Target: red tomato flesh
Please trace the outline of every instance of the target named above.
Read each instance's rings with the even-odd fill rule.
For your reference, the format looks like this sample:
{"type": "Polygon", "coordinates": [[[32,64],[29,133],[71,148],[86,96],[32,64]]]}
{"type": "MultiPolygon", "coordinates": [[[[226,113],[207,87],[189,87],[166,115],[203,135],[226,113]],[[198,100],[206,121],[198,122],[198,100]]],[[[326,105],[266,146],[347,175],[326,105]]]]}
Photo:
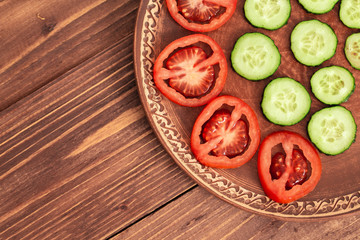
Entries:
{"type": "MultiPolygon", "coordinates": [[[[309,166],[305,157],[300,150],[294,149],[292,153],[291,164],[291,168],[292,170],[287,181],[285,186],[288,191],[290,189],[297,184],[301,185],[307,178],[309,170],[309,166]]],[[[283,174],[287,168],[285,163],[286,155],[278,151],[272,158],[270,169],[270,172],[273,179],[279,179],[283,174]]]]}
{"type": "Polygon", "coordinates": [[[204,22],[209,21],[214,17],[217,15],[220,10],[220,5],[215,4],[206,2],[202,0],[178,0],[178,8],[182,15],[187,19],[196,22],[204,22]]]}
{"type": "Polygon", "coordinates": [[[198,47],[189,47],[180,50],[173,54],[166,62],[166,66],[169,70],[181,72],[182,73],[178,75],[174,73],[175,77],[170,78],[169,83],[170,86],[181,93],[187,97],[196,97],[200,96],[204,94],[209,90],[213,83],[214,79],[214,67],[210,65],[206,67],[200,68],[198,67],[200,63],[208,58],[207,54],[205,52],[202,48],[198,47]]]}
{"type": "Polygon", "coordinates": [[[216,138],[221,137],[222,139],[217,145],[217,146],[210,152],[216,156],[225,156],[232,157],[236,156],[240,154],[245,150],[247,146],[249,141],[249,137],[247,125],[244,120],[240,119],[232,126],[230,125],[231,119],[231,111],[224,109],[220,109],[222,110],[217,110],[207,123],[205,125],[202,132],[202,136],[205,142],[209,141],[216,138]]]}

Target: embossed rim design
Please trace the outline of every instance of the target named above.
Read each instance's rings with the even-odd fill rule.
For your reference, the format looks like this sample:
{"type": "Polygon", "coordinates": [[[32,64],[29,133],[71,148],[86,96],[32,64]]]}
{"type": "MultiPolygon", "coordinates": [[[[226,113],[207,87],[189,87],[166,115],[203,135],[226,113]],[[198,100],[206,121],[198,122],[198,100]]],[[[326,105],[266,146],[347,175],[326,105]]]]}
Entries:
{"type": "Polygon", "coordinates": [[[134,48],[135,63],[138,59],[139,64],[135,65],[135,71],[140,97],[143,105],[146,110],[147,116],[157,136],[165,148],[179,166],[197,182],[218,197],[236,206],[249,211],[286,220],[316,220],[320,219],[340,216],[356,212],[360,207],[360,190],[337,198],[323,199],[316,201],[297,201],[287,204],[280,204],[271,200],[265,195],[255,193],[244,188],[234,183],[211,168],[205,167],[199,163],[193,156],[188,145],[183,138],[170,118],[167,110],[162,101],[163,97],[156,88],[153,81],[152,70],[155,56],[154,45],[155,47],[157,23],[160,17],[160,12],[163,5],[163,0],[145,0],[140,3],[135,31],[134,48]]]}

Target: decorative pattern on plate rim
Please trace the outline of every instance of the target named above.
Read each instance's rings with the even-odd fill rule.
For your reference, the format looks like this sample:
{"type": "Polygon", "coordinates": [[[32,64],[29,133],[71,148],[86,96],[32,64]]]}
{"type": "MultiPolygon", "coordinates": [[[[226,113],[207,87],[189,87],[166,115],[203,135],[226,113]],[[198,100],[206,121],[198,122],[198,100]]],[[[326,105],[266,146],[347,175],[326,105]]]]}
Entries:
{"type": "Polygon", "coordinates": [[[155,47],[157,25],[163,5],[163,0],[149,0],[143,3],[146,8],[143,22],[139,22],[140,26],[141,35],[140,46],[140,74],[139,87],[142,87],[145,94],[146,103],[151,115],[149,118],[154,124],[158,134],[164,140],[167,149],[173,156],[178,164],[200,183],[219,197],[227,200],[236,206],[263,214],[287,218],[316,218],[334,216],[355,211],[360,208],[360,191],[355,192],[344,196],[328,199],[328,198],[315,201],[297,201],[287,204],[280,204],[270,200],[267,196],[255,193],[237,185],[221,175],[211,168],[205,167],[199,163],[193,156],[189,147],[180,134],[169,116],[166,108],[162,102],[162,96],[157,89],[154,84],[152,76],[152,69],[155,57],[154,45],[155,47]]]}

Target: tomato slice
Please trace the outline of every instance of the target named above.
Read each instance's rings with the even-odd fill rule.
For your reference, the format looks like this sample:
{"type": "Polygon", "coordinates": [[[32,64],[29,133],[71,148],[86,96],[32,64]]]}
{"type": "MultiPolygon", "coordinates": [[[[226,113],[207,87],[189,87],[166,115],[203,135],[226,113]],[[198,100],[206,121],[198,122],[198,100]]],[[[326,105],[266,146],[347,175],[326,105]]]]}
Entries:
{"type": "Polygon", "coordinates": [[[309,141],[300,135],[296,133],[288,131],[278,131],[267,136],[260,145],[258,156],[258,172],[260,181],[266,195],[273,200],[280,203],[288,203],[299,199],[310,193],[315,187],[320,179],[322,169],[320,157],[317,151],[309,141]]]}
{"type": "Polygon", "coordinates": [[[216,98],[206,105],[196,120],[191,135],[191,149],[196,159],[201,163],[206,166],[218,168],[236,168],[246,163],[253,157],[257,150],[260,142],[260,130],[256,114],[250,106],[240,99],[236,97],[224,95],[216,98]]]}
{"type": "Polygon", "coordinates": [[[236,8],[237,0],[166,0],[167,6],[170,14],[176,22],[186,29],[197,32],[207,32],[212,31],[217,29],[227,22],[231,17],[234,13],[236,8]]]}
{"type": "Polygon", "coordinates": [[[224,54],[220,46],[211,38],[202,34],[194,34],[177,39],[164,48],[157,58],[154,65],[153,71],[154,83],[163,95],[172,101],[180,105],[191,107],[202,106],[220,94],[225,84],[227,73],[227,62],[224,54]],[[211,53],[207,54],[203,48],[205,44],[211,48],[211,53]],[[218,71],[215,75],[215,70],[214,66],[218,66],[218,71]]]}

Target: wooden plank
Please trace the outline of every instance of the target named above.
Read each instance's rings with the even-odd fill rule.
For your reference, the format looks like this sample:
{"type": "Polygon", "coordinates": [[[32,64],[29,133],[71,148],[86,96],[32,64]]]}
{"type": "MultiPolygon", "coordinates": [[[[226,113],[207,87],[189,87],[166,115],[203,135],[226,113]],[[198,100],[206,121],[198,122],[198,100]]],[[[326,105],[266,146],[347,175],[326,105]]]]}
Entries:
{"type": "Polygon", "coordinates": [[[57,79],[19,101],[0,113],[0,208],[0,239],[22,239],[26,238],[39,239],[97,239],[110,236],[140,219],[185,191],[195,185],[184,172],[179,169],[160,144],[149,125],[139,99],[134,75],[132,50],[133,36],[129,35],[112,47],[90,59],[57,79]]]}
{"type": "Polygon", "coordinates": [[[29,0],[25,1],[0,1],[0,22],[5,24],[0,24],[0,51],[1,55],[0,62],[0,110],[4,109],[20,99],[43,86],[47,83],[60,76],[69,70],[110,46],[133,31],[135,24],[137,10],[140,0],[114,0],[110,1],[100,0],[75,1],[71,0],[64,0],[60,1],[54,0],[41,1],[37,0],[29,0]]]}
{"type": "Polygon", "coordinates": [[[360,234],[360,216],[351,216],[334,220],[313,222],[288,222],[254,214],[237,208],[227,203],[212,195],[202,188],[199,187],[187,193],[164,207],[150,216],[137,223],[115,236],[112,240],[121,239],[229,239],[235,239],[239,240],[246,239],[277,239],[281,240],[296,239],[357,239],[360,234]]]}

